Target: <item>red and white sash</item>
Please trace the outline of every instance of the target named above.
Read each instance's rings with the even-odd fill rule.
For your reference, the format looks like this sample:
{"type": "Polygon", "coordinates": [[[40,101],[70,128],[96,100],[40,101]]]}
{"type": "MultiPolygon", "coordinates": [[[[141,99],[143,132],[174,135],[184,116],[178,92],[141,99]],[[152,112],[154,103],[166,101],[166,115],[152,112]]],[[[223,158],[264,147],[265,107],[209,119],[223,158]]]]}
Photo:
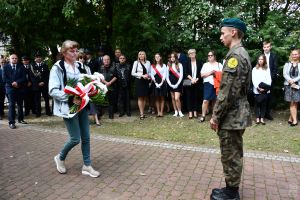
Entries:
{"type": "Polygon", "coordinates": [[[178,72],[174,71],[175,70],[171,67],[173,66],[169,66],[169,71],[171,71],[174,76],[178,79],[180,78],[180,74],[178,72]]]}
{"type": "Polygon", "coordinates": [[[152,67],[155,71],[158,76],[162,79],[163,79],[163,77],[154,64],[153,63],[152,67]]]}

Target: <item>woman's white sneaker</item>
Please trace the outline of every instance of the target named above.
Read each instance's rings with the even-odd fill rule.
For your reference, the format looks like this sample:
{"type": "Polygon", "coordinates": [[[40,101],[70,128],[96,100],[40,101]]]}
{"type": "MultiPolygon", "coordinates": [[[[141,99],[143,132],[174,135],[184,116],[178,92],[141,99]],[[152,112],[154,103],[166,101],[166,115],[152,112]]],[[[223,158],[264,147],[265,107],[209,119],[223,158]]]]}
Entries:
{"type": "Polygon", "coordinates": [[[180,117],[184,117],[184,114],[180,111],[178,112],[180,117]]]}
{"type": "Polygon", "coordinates": [[[175,112],[173,116],[176,117],[177,117],[178,113],[178,111],[176,109],[175,112]]]}
{"type": "Polygon", "coordinates": [[[57,170],[59,173],[64,174],[67,172],[66,168],[64,164],[64,161],[61,161],[59,157],[60,156],[59,154],[55,156],[54,159],[54,160],[56,164],[57,170]]]}
{"type": "Polygon", "coordinates": [[[100,173],[92,168],[92,166],[87,166],[83,165],[82,170],[82,174],[85,175],[89,175],[91,177],[95,178],[100,176],[100,173]]]}

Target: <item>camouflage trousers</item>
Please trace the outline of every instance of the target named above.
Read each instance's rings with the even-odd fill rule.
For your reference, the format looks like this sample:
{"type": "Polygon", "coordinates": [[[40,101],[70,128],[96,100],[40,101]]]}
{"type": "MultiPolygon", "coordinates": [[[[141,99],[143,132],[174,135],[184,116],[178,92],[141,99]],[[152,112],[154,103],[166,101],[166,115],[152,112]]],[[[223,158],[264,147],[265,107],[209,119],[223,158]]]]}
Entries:
{"type": "Polygon", "coordinates": [[[222,129],[218,131],[219,141],[220,141],[221,157],[221,161],[223,166],[223,170],[225,178],[226,186],[235,187],[239,187],[242,172],[243,164],[243,134],[245,130],[222,130],[222,129]]]}

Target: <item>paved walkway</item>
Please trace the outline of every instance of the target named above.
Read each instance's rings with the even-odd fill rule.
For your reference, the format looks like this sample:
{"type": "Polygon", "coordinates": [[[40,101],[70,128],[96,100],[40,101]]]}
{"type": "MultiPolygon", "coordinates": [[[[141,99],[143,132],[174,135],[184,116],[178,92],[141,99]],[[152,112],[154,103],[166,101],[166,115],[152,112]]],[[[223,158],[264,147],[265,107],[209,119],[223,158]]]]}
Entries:
{"type": "MultiPolygon", "coordinates": [[[[97,178],[92,178],[81,175],[82,158],[79,146],[69,153],[66,163],[69,172],[65,175],[60,175],[56,170],[53,157],[59,151],[67,137],[65,130],[46,130],[42,128],[30,125],[19,126],[16,130],[9,129],[6,124],[0,123],[0,199],[50,199],[102,199],[106,200],[165,199],[187,199],[208,199],[212,188],[225,186],[218,150],[182,145],[100,136],[92,136],[91,147],[93,166],[101,172],[101,176],[97,178]]],[[[244,162],[244,170],[240,192],[242,199],[256,200],[300,199],[300,160],[296,157],[288,157],[255,153],[247,153],[244,162]]]]}

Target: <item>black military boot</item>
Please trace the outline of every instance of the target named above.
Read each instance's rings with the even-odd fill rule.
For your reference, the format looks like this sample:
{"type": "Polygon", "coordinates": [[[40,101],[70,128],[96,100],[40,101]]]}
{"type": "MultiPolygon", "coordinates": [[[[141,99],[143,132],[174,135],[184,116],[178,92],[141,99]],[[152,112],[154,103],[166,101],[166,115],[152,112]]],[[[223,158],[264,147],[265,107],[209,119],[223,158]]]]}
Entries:
{"type": "Polygon", "coordinates": [[[216,188],[212,190],[211,199],[212,200],[240,200],[240,196],[238,191],[238,187],[225,187],[227,188],[222,188],[220,189],[216,188]]]}

